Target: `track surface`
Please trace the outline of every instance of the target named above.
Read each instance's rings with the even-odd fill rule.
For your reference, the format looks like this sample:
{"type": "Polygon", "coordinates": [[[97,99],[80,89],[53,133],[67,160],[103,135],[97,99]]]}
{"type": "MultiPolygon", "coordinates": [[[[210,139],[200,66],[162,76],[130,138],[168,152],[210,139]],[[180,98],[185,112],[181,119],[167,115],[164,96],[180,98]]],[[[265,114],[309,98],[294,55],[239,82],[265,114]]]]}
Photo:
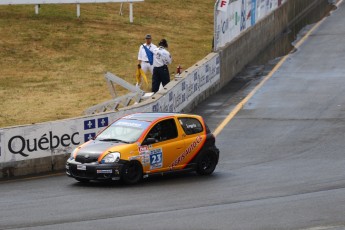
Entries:
{"type": "MultiPolygon", "coordinates": [[[[217,137],[217,144],[221,151],[220,163],[212,177],[200,177],[193,174],[152,178],[136,186],[113,185],[97,183],[82,185],[69,178],[62,176],[0,183],[0,229],[180,229],[334,229],[345,229],[345,22],[345,7],[343,3],[338,10],[330,16],[282,66],[250,100],[217,137]]],[[[230,86],[200,105],[194,112],[203,114],[213,130],[224,119],[234,106],[233,102],[251,86],[229,98],[230,86]]]]}

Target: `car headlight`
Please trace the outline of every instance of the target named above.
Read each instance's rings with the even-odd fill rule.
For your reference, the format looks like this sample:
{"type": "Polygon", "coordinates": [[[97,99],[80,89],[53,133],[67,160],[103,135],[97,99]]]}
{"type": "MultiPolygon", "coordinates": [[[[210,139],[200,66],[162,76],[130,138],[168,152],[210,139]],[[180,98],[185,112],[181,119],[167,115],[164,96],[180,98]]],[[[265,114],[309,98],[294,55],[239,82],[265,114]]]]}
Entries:
{"type": "Polygon", "coordinates": [[[75,148],[72,152],[70,156],[70,159],[74,159],[74,156],[78,149],[79,148],[75,148]]]}
{"type": "Polygon", "coordinates": [[[119,162],[121,156],[119,152],[112,152],[108,154],[101,160],[101,163],[114,163],[119,162]]]}

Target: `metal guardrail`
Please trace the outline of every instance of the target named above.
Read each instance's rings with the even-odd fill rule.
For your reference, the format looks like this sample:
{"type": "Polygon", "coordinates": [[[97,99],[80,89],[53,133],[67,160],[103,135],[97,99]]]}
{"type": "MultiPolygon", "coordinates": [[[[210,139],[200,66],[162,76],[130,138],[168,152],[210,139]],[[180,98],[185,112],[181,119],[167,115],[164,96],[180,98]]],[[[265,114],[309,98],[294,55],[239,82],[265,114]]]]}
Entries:
{"type": "Polygon", "coordinates": [[[113,99],[99,104],[91,107],[84,111],[85,115],[90,115],[105,112],[117,111],[119,108],[128,106],[132,102],[138,103],[153,94],[147,94],[142,90],[131,84],[119,77],[109,72],[107,72],[104,76],[113,99]],[[131,92],[127,94],[119,97],[118,98],[116,91],[116,87],[117,85],[122,87],[131,92]]]}
{"type": "Polygon", "coordinates": [[[106,81],[109,88],[109,90],[113,98],[115,98],[117,97],[116,90],[115,86],[118,85],[124,88],[133,93],[144,93],[144,91],[140,90],[141,89],[137,87],[119,77],[109,72],[107,72],[104,76],[106,81]]]}

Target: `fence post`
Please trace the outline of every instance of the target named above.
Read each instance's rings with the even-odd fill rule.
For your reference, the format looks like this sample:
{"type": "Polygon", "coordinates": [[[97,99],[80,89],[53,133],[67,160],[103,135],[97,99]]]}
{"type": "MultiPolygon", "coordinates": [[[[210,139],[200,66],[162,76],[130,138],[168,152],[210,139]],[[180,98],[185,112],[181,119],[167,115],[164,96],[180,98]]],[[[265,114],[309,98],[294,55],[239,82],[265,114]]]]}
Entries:
{"type": "Polygon", "coordinates": [[[77,4],[77,16],[79,19],[80,15],[80,4],[77,4]]]}
{"type": "Polygon", "coordinates": [[[130,10],[129,15],[130,23],[133,23],[133,3],[131,2],[130,1],[129,12],[130,10]]]}
{"type": "Polygon", "coordinates": [[[40,5],[36,4],[35,7],[35,14],[38,15],[39,13],[39,9],[40,5]]]}

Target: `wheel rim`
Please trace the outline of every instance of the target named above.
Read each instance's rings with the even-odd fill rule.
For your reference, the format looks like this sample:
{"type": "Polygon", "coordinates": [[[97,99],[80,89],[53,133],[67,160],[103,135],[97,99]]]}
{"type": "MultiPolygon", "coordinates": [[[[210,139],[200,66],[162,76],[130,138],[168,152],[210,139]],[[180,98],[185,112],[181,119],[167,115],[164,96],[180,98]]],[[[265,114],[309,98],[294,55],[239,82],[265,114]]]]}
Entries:
{"type": "Polygon", "coordinates": [[[203,158],[203,159],[201,163],[201,166],[203,170],[206,170],[212,167],[213,165],[213,158],[211,156],[207,155],[203,158]]]}

